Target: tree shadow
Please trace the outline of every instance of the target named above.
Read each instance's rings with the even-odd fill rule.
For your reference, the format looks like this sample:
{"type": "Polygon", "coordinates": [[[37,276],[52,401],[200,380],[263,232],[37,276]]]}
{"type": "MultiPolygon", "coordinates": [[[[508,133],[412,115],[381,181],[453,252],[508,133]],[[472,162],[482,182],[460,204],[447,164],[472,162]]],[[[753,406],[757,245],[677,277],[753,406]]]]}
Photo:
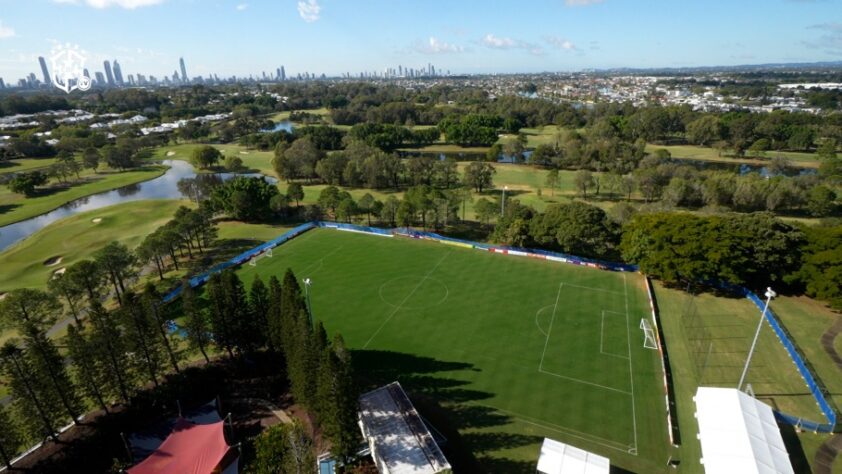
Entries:
{"type": "Polygon", "coordinates": [[[0,214],[8,213],[17,208],[20,207],[20,204],[2,204],[4,205],[0,205],[0,214]]]}
{"type": "Polygon", "coordinates": [[[392,382],[399,381],[419,413],[432,428],[447,439],[443,451],[456,472],[502,472],[523,473],[534,472],[535,463],[491,456],[498,451],[540,443],[541,437],[505,432],[505,427],[514,421],[511,416],[481,404],[494,396],[490,393],[470,388],[467,381],[459,379],[458,372],[480,371],[469,363],[439,360],[434,358],[391,351],[373,350],[355,350],[351,352],[354,368],[364,392],[392,382]]]}

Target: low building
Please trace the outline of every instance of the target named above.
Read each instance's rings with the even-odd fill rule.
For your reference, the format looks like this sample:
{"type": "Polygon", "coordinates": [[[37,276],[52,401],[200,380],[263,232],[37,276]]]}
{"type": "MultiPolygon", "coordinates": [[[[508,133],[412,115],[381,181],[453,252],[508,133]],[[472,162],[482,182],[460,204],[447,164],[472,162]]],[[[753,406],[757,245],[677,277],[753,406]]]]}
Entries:
{"type": "Polygon", "coordinates": [[[360,396],[359,424],[363,435],[369,445],[372,458],[381,474],[433,474],[451,471],[451,467],[429,430],[398,382],[393,383],[364,394],[360,396]]]}
{"type": "Polygon", "coordinates": [[[537,468],[537,474],[608,474],[610,470],[610,459],[552,439],[545,438],[542,445],[537,468]]]}

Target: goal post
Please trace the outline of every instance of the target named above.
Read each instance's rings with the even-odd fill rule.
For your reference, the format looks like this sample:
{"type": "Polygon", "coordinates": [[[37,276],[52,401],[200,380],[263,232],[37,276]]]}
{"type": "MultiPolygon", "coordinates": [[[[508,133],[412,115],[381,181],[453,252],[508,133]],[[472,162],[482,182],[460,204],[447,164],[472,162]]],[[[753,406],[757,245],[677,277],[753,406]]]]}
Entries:
{"type": "Polygon", "coordinates": [[[656,349],[658,348],[654,330],[651,324],[646,318],[641,319],[639,328],[643,331],[644,335],[644,348],[651,349],[656,349]]]}
{"type": "Polygon", "coordinates": [[[259,259],[266,257],[273,257],[273,252],[271,247],[257,254],[252,256],[249,260],[249,265],[254,266],[256,266],[259,259]]]}

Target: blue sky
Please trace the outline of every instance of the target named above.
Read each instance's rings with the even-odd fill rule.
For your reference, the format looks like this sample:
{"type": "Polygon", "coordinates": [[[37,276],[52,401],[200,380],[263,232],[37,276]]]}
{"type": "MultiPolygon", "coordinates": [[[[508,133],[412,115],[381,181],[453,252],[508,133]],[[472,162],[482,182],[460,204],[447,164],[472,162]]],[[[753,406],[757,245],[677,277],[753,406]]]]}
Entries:
{"type": "Polygon", "coordinates": [[[119,59],[125,75],[138,72],[160,76],[173,73],[183,55],[191,76],[215,72],[223,76],[257,74],[284,65],[288,75],[306,71],[331,74],[433,63],[437,68],[459,73],[565,71],[612,67],[664,67],[842,60],[842,3],[838,0],[741,0],[733,1],[623,0],[307,0],[0,0],[0,76],[8,82],[38,70],[37,55],[48,56],[55,43],[77,45],[88,54],[91,72],[102,69],[102,59],[119,59]]]}

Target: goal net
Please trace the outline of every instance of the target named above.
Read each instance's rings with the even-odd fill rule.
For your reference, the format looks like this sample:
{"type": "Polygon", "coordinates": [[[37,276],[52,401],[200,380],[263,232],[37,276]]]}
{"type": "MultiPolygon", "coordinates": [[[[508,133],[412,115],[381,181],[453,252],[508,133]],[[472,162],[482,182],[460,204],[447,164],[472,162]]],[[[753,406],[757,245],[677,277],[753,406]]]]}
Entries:
{"type": "Polygon", "coordinates": [[[657,343],[655,335],[654,330],[649,321],[645,318],[640,320],[640,328],[644,334],[644,347],[650,349],[657,349],[657,343]]]}
{"type": "Polygon", "coordinates": [[[270,259],[273,255],[272,248],[269,248],[264,251],[250,258],[249,263],[249,265],[254,266],[256,266],[258,260],[265,257],[270,257],[270,259]]]}

